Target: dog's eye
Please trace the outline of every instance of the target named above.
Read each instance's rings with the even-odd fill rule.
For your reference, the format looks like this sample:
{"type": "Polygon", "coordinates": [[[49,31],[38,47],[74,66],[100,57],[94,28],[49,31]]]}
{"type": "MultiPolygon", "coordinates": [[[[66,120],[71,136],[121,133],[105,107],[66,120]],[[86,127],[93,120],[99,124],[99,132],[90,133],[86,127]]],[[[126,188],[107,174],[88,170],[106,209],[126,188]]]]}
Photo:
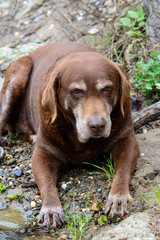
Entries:
{"type": "Polygon", "coordinates": [[[78,89],[74,89],[70,92],[74,95],[78,95],[83,94],[82,90],[78,89]]]}
{"type": "Polygon", "coordinates": [[[112,89],[112,87],[108,86],[109,87],[105,87],[103,90],[104,94],[106,92],[110,92],[112,89]]]}

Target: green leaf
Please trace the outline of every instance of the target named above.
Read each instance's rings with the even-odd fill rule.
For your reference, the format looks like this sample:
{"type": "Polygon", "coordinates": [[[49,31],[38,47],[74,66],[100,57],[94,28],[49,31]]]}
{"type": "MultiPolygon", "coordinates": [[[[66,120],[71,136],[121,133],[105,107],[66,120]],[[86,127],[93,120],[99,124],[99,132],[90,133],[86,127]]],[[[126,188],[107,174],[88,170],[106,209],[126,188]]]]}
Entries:
{"type": "Polygon", "coordinates": [[[156,57],[160,55],[160,53],[158,52],[153,52],[149,55],[152,57],[156,57]]]}
{"type": "Polygon", "coordinates": [[[128,11],[128,15],[133,19],[135,19],[139,17],[139,16],[138,12],[132,11],[128,11]]]}
{"type": "Polygon", "coordinates": [[[147,90],[152,90],[152,85],[149,83],[148,82],[145,86],[147,90]]]}
{"type": "Polygon", "coordinates": [[[139,18],[144,18],[145,16],[145,10],[144,12],[143,8],[139,7],[138,6],[137,11],[139,18]]]}
{"type": "Polygon", "coordinates": [[[156,192],[156,189],[152,186],[154,192],[157,199],[158,199],[158,192],[156,192]]]}
{"type": "Polygon", "coordinates": [[[157,89],[160,89],[160,83],[157,83],[155,84],[157,89]]]}
{"type": "Polygon", "coordinates": [[[148,199],[146,198],[150,199],[154,199],[156,198],[146,197],[139,197],[142,199],[147,203],[152,206],[152,207],[157,209],[157,207],[145,199],[148,199]]]}
{"type": "Polygon", "coordinates": [[[140,27],[144,27],[146,24],[146,22],[144,21],[140,21],[142,22],[139,22],[138,26],[140,27]]]}
{"type": "Polygon", "coordinates": [[[97,222],[102,226],[106,224],[105,223],[101,221],[97,222]]]}
{"type": "Polygon", "coordinates": [[[121,18],[120,21],[124,26],[130,27],[132,23],[131,24],[131,19],[130,19],[126,17],[125,18],[121,18]]]}
{"type": "Polygon", "coordinates": [[[12,200],[16,199],[21,196],[21,195],[17,193],[12,195],[8,195],[6,196],[10,199],[8,200],[12,200]]]}
{"type": "Polygon", "coordinates": [[[137,62],[137,67],[140,68],[142,67],[143,61],[143,57],[141,60],[137,62]]]}
{"type": "Polygon", "coordinates": [[[6,190],[6,187],[1,185],[1,182],[0,185],[0,194],[1,192],[6,190]]]}
{"type": "Polygon", "coordinates": [[[103,219],[106,223],[107,221],[107,217],[105,216],[103,216],[103,219]]]}

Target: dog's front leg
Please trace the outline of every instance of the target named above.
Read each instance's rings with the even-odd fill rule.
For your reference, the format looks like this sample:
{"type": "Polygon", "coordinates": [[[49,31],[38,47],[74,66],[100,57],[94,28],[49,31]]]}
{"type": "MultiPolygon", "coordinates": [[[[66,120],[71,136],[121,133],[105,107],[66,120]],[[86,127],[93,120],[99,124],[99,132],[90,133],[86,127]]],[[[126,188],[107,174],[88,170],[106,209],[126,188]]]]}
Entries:
{"type": "Polygon", "coordinates": [[[42,198],[42,207],[40,213],[40,222],[44,224],[43,225],[48,227],[49,228],[55,228],[60,226],[65,223],[64,222],[64,217],[62,208],[58,194],[58,190],[57,190],[56,186],[58,175],[58,173],[61,163],[57,160],[49,153],[46,151],[42,149],[36,144],[33,154],[32,159],[32,168],[35,179],[36,182],[40,190],[40,191],[42,198]]]}
{"type": "Polygon", "coordinates": [[[127,202],[131,200],[132,199],[130,195],[129,188],[131,177],[133,172],[136,165],[137,160],[139,152],[139,150],[137,142],[135,136],[133,132],[131,132],[127,137],[116,144],[114,146],[111,151],[116,171],[112,185],[112,186],[105,209],[105,213],[110,215],[112,217],[116,215],[122,215],[122,216],[128,213],[127,208],[127,202]]]}

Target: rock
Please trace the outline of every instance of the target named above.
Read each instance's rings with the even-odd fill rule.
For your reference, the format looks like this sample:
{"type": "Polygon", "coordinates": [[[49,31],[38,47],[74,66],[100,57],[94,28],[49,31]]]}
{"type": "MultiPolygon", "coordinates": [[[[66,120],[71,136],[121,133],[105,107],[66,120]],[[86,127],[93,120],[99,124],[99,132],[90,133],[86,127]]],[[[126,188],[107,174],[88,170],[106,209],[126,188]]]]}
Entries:
{"type": "Polygon", "coordinates": [[[103,204],[98,202],[93,202],[92,207],[91,206],[92,211],[98,212],[98,211],[102,210],[103,206],[103,204]]]}
{"type": "Polygon", "coordinates": [[[3,159],[4,155],[4,151],[2,147],[0,147],[0,160],[3,159]]]}
{"type": "Polygon", "coordinates": [[[11,180],[9,183],[9,187],[13,188],[14,186],[14,184],[11,180]]]}
{"type": "Polygon", "coordinates": [[[92,230],[98,230],[98,227],[96,226],[92,228],[94,229],[92,230]]]}
{"type": "Polygon", "coordinates": [[[21,169],[16,169],[15,171],[14,169],[14,174],[16,178],[21,177],[23,173],[21,169]]]}
{"type": "Polygon", "coordinates": [[[98,189],[97,192],[100,193],[102,192],[102,189],[98,189]]]}
{"type": "Polygon", "coordinates": [[[98,33],[99,31],[99,29],[94,27],[92,28],[87,32],[92,35],[93,35],[98,33]]]}
{"type": "Polygon", "coordinates": [[[118,225],[113,228],[113,226],[110,230],[104,231],[96,236],[93,237],[92,240],[102,240],[100,239],[107,240],[111,240],[109,239],[115,240],[126,239],[133,240],[137,239],[138,240],[144,240],[148,239],[152,240],[156,240],[155,236],[154,236],[149,227],[149,217],[148,213],[142,212],[144,213],[137,213],[129,217],[123,221],[118,225]]]}
{"type": "Polygon", "coordinates": [[[9,60],[13,61],[16,60],[21,57],[27,55],[34,50],[39,47],[45,44],[41,42],[33,42],[29,43],[16,46],[18,47],[13,48],[6,46],[0,48],[0,59],[3,60],[3,59],[5,60],[9,60]]]}
{"type": "Polygon", "coordinates": [[[60,239],[68,239],[68,235],[64,234],[62,234],[61,236],[60,234],[60,239]]]}
{"type": "Polygon", "coordinates": [[[36,202],[34,201],[31,202],[31,207],[34,208],[36,207],[36,202]]]}
{"type": "Polygon", "coordinates": [[[14,158],[9,159],[6,163],[8,165],[14,165],[12,164],[16,163],[16,159],[14,158]]]}
{"type": "Polygon", "coordinates": [[[65,189],[67,188],[67,184],[63,183],[62,185],[62,189],[66,190],[65,189]]]}
{"type": "Polygon", "coordinates": [[[153,1],[147,0],[143,0],[144,4],[144,8],[146,12],[147,18],[146,26],[146,30],[148,41],[151,46],[160,45],[160,37],[159,39],[160,33],[160,21],[157,21],[158,18],[159,20],[160,12],[160,4],[159,0],[151,0],[153,1]]]}
{"type": "Polygon", "coordinates": [[[35,187],[36,185],[36,183],[34,182],[29,182],[31,183],[26,182],[22,182],[22,187],[24,188],[35,187]]]}
{"type": "Polygon", "coordinates": [[[25,150],[24,149],[20,147],[21,148],[17,148],[15,151],[15,153],[21,153],[25,150]]]}
{"type": "Polygon", "coordinates": [[[5,157],[7,159],[11,159],[12,157],[12,155],[8,154],[6,154],[5,157]]]}

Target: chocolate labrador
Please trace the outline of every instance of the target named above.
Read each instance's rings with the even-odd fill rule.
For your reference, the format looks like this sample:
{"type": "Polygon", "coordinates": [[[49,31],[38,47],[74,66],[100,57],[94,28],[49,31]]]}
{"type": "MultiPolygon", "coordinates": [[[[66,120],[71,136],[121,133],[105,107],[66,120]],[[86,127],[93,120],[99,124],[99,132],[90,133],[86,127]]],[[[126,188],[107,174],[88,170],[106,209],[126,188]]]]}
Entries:
{"type": "Polygon", "coordinates": [[[0,95],[0,135],[6,125],[14,132],[30,140],[36,134],[36,141],[32,159],[32,168],[36,182],[40,190],[43,202],[40,214],[40,220],[45,226],[53,228],[60,226],[64,223],[64,217],[56,186],[59,169],[63,163],[69,162],[75,164],[79,164],[83,162],[94,162],[101,153],[111,153],[116,171],[111,190],[104,210],[106,214],[114,215],[119,214],[123,215],[127,213],[127,203],[131,198],[129,191],[129,187],[131,176],[135,167],[139,151],[132,124],[131,115],[130,92],[130,85],[116,64],[87,46],[76,43],[54,43],[39,48],[27,56],[23,57],[16,61],[9,67],[0,95]]]}

